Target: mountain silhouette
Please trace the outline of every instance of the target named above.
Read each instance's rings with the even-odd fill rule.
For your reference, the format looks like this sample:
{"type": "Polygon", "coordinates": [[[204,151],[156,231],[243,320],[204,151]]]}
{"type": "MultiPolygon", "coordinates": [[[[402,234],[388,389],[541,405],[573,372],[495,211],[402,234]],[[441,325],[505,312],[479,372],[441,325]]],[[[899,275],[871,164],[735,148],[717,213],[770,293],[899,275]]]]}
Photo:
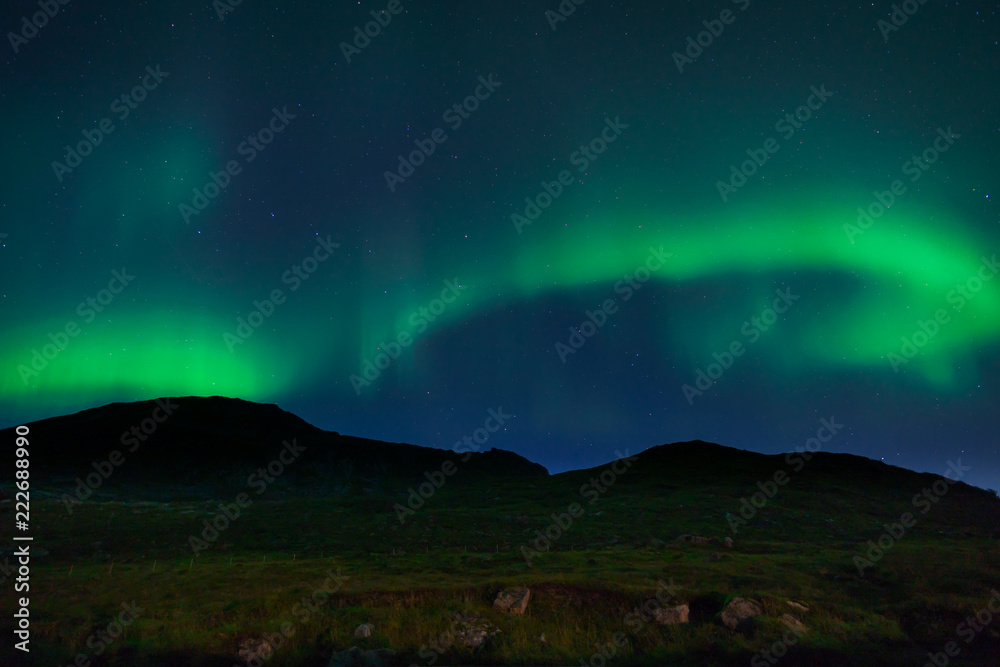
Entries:
{"type": "MultiPolygon", "coordinates": [[[[112,466],[110,475],[102,475],[101,491],[153,498],[164,494],[199,495],[241,485],[249,474],[277,459],[288,442],[302,455],[282,471],[281,484],[286,490],[321,494],[334,490],[382,488],[388,485],[421,481],[426,471],[440,470],[447,460],[463,471],[463,476],[518,477],[548,477],[547,469],[517,454],[495,448],[458,453],[437,448],[359,438],[323,430],[276,406],[223,397],[183,397],[113,404],[29,423],[33,474],[35,485],[66,485],[112,466]]],[[[11,443],[16,436],[13,427],[0,431],[11,443]]]]}

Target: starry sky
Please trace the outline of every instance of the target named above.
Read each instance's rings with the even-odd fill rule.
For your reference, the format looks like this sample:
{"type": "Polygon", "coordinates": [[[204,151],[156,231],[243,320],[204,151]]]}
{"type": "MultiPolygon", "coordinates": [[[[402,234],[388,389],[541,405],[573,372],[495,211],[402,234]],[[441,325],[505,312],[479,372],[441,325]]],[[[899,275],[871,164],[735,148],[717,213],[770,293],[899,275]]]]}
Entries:
{"type": "Polygon", "coordinates": [[[505,422],[481,444],[518,452],[555,472],[594,465],[665,442],[699,439],[770,454],[802,448],[826,422],[843,425],[822,447],[939,474],[960,457],[972,484],[1000,490],[997,404],[1000,394],[1000,211],[996,207],[1000,129],[996,117],[1000,22],[991,3],[824,4],[734,0],[664,3],[535,0],[476,3],[132,2],[119,7],[74,2],[44,11],[45,1],[5,4],[2,107],[5,151],[0,167],[0,425],[7,426],[114,402],[187,395],[219,395],[277,404],[318,426],[346,434],[448,448],[485,425],[493,409],[505,422]]]}

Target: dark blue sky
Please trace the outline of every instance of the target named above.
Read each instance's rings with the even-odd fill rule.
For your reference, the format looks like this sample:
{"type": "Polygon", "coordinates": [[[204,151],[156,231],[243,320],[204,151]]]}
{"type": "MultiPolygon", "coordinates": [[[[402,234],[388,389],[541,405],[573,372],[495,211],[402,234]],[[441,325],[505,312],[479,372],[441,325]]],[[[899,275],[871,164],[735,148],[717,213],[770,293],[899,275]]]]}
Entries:
{"type": "Polygon", "coordinates": [[[994,280],[1000,231],[995,203],[1000,139],[996,122],[997,10],[956,3],[915,4],[905,21],[889,2],[834,7],[749,0],[640,6],[590,0],[563,17],[556,2],[287,4],[277,7],[247,0],[225,12],[220,3],[131,3],[118,9],[70,2],[49,18],[31,1],[4,7],[4,147],[0,261],[1,425],[8,426],[111,402],[184,395],[223,395],[277,404],[321,427],[360,436],[446,447],[484,426],[491,409],[513,415],[483,444],[519,452],[555,472],[597,464],[665,442],[699,439],[770,453],[803,447],[827,419],[844,425],[824,447],[936,474],[960,458],[974,484],[1000,489],[996,407],[1000,392],[1000,281],[994,280]]]}

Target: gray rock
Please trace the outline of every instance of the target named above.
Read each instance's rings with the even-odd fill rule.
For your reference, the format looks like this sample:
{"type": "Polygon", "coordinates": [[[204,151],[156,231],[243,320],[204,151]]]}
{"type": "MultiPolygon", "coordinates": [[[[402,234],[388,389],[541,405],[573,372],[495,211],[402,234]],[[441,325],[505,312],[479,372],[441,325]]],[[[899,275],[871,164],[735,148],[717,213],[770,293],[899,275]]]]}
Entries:
{"type": "Polygon", "coordinates": [[[808,630],[808,628],[796,618],[788,614],[783,614],[779,620],[788,628],[796,634],[799,635],[805,634],[808,630]]]}
{"type": "Polygon", "coordinates": [[[366,623],[358,626],[354,631],[354,636],[357,638],[366,638],[371,637],[374,627],[373,625],[366,623]]]}
{"type": "Polygon", "coordinates": [[[489,637],[490,633],[488,628],[475,625],[467,625],[457,630],[456,635],[456,643],[467,648],[476,649],[484,645],[489,637]]]}
{"type": "Polygon", "coordinates": [[[655,609],[652,614],[656,622],[660,625],[671,625],[684,624],[689,622],[689,605],[681,605],[672,607],[655,609]]]}
{"type": "Polygon", "coordinates": [[[455,643],[464,647],[472,649],[477,649],[481,647],[491,638],[500,632],[498,628],[491,625],[483,619],[473,614],[468,615],[458,614],[454,625],[455,635],[455,643]]]}
{"type": "Polygon", "coordinates": [[[736,597],[731,600],[722,611],[721,615],[721,619],[724,625],[731,630],[744,630],[752,620],[752,619],[763,614],[763,608],[759,603],[740,597],[736,597]]]}
{"type": "Polygon", "coordinates": [[[525,587],[518,587],[500,591],[497,596],[493,604],[493,607],[512,614],[518,615],[523,614],[527,608],[530,597],[530,590],[525,587]]]}
{"type": "Polygon", "coordinates": [[[785,603],[795,610],[804,613],[809,611],[809,608],[799,603],[790,600],[785,603]]]}

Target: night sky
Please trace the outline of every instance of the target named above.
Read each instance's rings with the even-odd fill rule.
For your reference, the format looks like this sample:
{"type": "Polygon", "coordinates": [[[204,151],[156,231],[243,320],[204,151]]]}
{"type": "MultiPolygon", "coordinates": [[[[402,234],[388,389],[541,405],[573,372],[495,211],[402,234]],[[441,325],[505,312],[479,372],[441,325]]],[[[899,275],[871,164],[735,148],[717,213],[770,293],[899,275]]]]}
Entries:
{"type": "Polygon", "coordinates": [[[318,426],[346,434],[446,448],[485,425],[490,411],[512,416],[482,444],[518,452],[555,472],[594,465],[665,442],[700,439],[769,454],[804,447],[826,421],[844,425],[823,447],[939,474],[960,458],[970,483],[1000,490],[1000,279],[998,70],[1000,23],[994,3],[940,1],[833,5],[753,0],[663,3],[588,1],[269,3],[180,2],[52,3],[50,19],[35,1],[4,4],[2,195],[0,199],[0,427],[112,403],[166,396],[219,395],[277,404],[318,426]]]}

